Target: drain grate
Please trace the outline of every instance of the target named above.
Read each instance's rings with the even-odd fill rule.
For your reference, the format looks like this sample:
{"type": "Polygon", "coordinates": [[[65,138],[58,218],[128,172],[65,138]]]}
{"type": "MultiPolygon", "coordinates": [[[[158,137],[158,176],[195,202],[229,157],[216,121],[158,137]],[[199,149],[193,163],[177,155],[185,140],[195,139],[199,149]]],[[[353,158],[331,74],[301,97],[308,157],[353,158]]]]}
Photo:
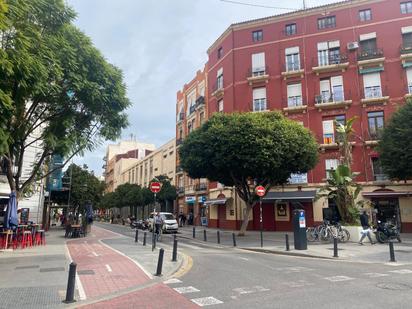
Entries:
{"type": "Polygon", "coordinates": [[[405,284],[399,283],[378,283],[376,286],[379,288],[389,290],[410,290],[411,288],[410,286],[405,284]]]}
{"type": "Polygon", "coordinates": [[[80,275],[93,275],[96,273],[92,270],[81,270],[76,272],[80,275]]]}
{"type": "Polygon", "coordinates": [[[61,271],[65,271],[65,268],[63,267],[57,267],[53,268],[40,268],[40,272],[50,272],[61,271]]]}
{"type": "Polygon", "coordinates": [[[15,270],[26,269],[33,269],[41,267],[38,265],[27,265],[25,266],[21,266],[15,267],[15,270]]]}

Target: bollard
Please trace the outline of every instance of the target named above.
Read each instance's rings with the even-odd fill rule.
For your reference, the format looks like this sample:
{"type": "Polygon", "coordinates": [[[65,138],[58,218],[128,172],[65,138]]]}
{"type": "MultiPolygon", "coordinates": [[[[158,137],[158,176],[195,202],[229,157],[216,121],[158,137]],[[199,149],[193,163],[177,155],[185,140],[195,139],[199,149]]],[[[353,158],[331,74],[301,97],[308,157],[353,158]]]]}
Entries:
{"type": "Polygon", "coordinates": [[[391,239],[389,242],[390,258],[390,262],[396,262],[394,249],[393,242],[391,239]]]}
{"type": "Polygon", "coordinates": [[[193,226],[193,238],[195,238],[196,230],[195,231],[195,226],[193,226]]]}
{"type": "Polygon", "coordinates": [[[75,285],[76,269],[77,265],[75,262],[71,262],[69,268],[68,282],[67,286],[65,303],[71,303],[76,301],[74,299],[75,285]]]}
{"type": "Polygon", "coordinates": [[[138,241],[138,230],[136,227],[135,240],[136,244],[138,241]]]}
{"type": "Polygon", "coordinates": [[[261,228],[260,232],[260,236],[261,248],[263,248],[263,232],[261,228]]]}
{"type": "Polygon", "coordinates": [[[164,249],[162,248],[160,248],[159,253],[158,262],[157,267],[156,276],[160,276],[162,272],[163,257],[164,253],[164,249]]]}
{"type": "Polygon", "coordinates": [[[333,241],[334,243],[334,248],[333,246],[334,253],[333,257],[338,257],[338,241],[337,237],[334,237],[333,241]]]}
{"type": "Polygon", "coordinates": [[[156,236],[152,238],[152,250],[153,252],[156,247],[156,236]]]}
{"type": "Polygon", "coordinates": [[[286,251],[290,251],[289,240],[288,234],[285,234],[286,249],[286,251]]]}
{"type": "Polygon", "coordinates": [[[146,246],[146,240],[147,234],[148,233],[144,232],[143,242],[143,246],[146,246]]]}
{"type": "Polygon", "coordinates": [[[203,239],[206,243],[207,240],[207,237],[206,230],[204,230],[203,235],[203,239]]]}
{"type": "Polygon", "coordinates": [[[217,243],[220,244],[220,232],[218,229],[217,234],[217,243]]]}
{"type": "Polygon", "coordinates": [[[233,242],[233,246],[236,247],[236,238],[235,233],[232,233],[233,242]]]}
{"type": "Polygon", "coordinates": [[[173,248],[172,257],[172,261],[175,262],[177,261],[177,241],[176,237],[174,237],[173,248]]]}

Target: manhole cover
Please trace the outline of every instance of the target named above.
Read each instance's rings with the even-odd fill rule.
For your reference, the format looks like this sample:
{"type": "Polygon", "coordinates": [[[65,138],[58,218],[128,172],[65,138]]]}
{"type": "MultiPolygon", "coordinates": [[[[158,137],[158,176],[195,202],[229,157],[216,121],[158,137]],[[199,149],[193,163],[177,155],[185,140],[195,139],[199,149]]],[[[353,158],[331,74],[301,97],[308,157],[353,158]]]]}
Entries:
{"type": "Polygon", "coordinates": [[[377,287],[382,289],[393,290],[407,290],[411,289],[411,287],[405,284],[397,283],[381,283],[377,284],[377,287]]]}

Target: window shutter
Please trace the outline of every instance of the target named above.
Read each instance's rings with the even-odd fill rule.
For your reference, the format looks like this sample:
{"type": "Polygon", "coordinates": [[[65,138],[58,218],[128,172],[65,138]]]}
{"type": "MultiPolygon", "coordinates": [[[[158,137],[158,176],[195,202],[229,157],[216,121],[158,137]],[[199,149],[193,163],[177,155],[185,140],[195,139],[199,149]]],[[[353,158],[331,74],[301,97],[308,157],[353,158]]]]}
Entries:
{"type": "Polygon", "coordinates": [[[287,55],[299,53],[299,48],[298,46],[296,47],[286,48],[285,51],[285,55],[287,55]]]}
{"type": "Polygon", "coordinates": [[[255,54],[252,54],[252,70],[259,69],[265,68],[265,53],[259,53],[255,54]]]}
{"type": "Polygon", "coordinates": [[[339,161],[336,159],[327,159],[326,158],[325,163],[326,170],[330,170],[332,169],[336,170],[338,166],[339,161]]]}
{"type": "Polygon", "coordinates": [[[323,92],[329,91],[330,93],[330,81],[328,80],[321,80],[320,83],[320,90],[321,94],[323,92]]]}
{"type": "Polygon", "coordinates": [[[217,72],[217,77],[218,77],[223,74],[223,68],[220,68],[217,72]]]}
{"type": "Polygon", "coordinates": [[[408,84],[412,84],[412,68],[408,68],[406,71],[408,84]]]}
{"type": "Polygon", "coordinates": [[[334,121],[332,120],[326,120],[324,121],[323,122],[323,133],[326,134],[334,133],[334,121]]]}
{"type": "Polygon", "coordinates": [[[302,94],[301,88],[301,84],[300,83],[298,84],[293,84],[287,85],[287,93],[288,97],[292,97],[301,96],[302,94]]]}
{"type": "Polygon", "coordinates": [[[325,50],[329,49],[328,48],[328,42],[319,42],[318,44],[317,42],[317,47],[318,51],[325,50]]]}
{"type": "Polygon", "coordinates": [[[332,88],[336,86],[343,86],[343,81],[342,76],[333,76],[335,77],[331,77],[331,84],[332,88]]]}
{"type": "Polygon", "coordinates": [[[257,88],[253,89],[253,100],[262,99],[266,99],[266,88],[257,88]]]}
{"type": "Polygon", "coordinates": [[[364,41],[372,39],[375,39],[376,37],[376,32],[372,32],[374,33],[369,33],[360,35],[360,39],[359,39],[360,41],[364,41]]]}
{"type": "Polygon", "coordinates": [[[363,77],[364,88],[369,87],[381,86],[380,75],[379,71],[378,73],[376,73],[364,74],[363,77]]]}
{"type": "Polygon", "coordinates": [[[331,48],[339,48],[340,46],[340,41],[338,40],[336,41],[332,41],[328,42],[328,47],[331,48]]]}
{"type": "Polygon", "coordinates": [[[412,33],[412,26],[408,26],[406,27],[402,27],[401,29],[401,33],[403,34],[412,33]]]}

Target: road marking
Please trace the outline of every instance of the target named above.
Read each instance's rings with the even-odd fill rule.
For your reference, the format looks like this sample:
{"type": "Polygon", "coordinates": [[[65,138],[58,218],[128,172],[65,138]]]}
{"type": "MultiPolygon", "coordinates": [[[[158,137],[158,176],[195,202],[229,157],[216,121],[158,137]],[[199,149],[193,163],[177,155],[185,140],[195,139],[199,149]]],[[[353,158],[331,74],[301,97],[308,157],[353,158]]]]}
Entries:
{"type": "Polygon", "coordinates": [[[408,274],[412,273],[412,270],[406,269],[398,269],[400,270],[396,270],[388,271],[392,273],[403,274],[408,274]]]}
{"type": "Polygon", "coordinates": [[[378,273],[364,273],[364,275],[369,277],[370,278],[375,278],[379,277],[388,276],[388,274],[378,273]]]}
{"type": "Polygon", "coordinates": [[[288,282],[284,282],[281,284],[287,285],[287,286],[292,288],[308,286],[315,285],[312,283],[307,282],[304,280],[300,280],[296,281],[288,282]]]}
{"type": "Polygon", "coordinates": [[[171,284],[178,283],[182,283],[182,281],[176,278],[171,278],[163,282],[165,284],[171,284]]]}
{"type": "Polygon", "coordinates": [[[184,243],[180,243],[179,246],[187,247],[193,249],[198,250],[203,249],[202,247],[198,247],[198,246],[191,245],[184,243]]]}
{"type": "Polygon", "coordinates": [[[353,280],[355,279],[347,276],[334,276],[332,277],[327,277],[323,278],[323,279],[333,282],[337,282],[344,281],[353,280]]]}
{"type": "Polygon", "coordinates": [[[174,290],[180,294],[184,294],[189,293],[199,292],[200,290],[197,289],[192,286],[187,286],[189,287],[182,287],[174,288],[174,290]]]}
{"type": "Polygon", "coordinates": [[[192,303],[193,302],[199,306],[203,307],[204,306],[212,305],[221,304],[224,302],[212,297],[205,297],[203,298],[191,299],[192,303]]]}
{"type": "Polygon", "coordinates": [[[310,268],[304,267],[285,267],[281,268],[276,268],[276,270],[280,271],[284,271],[286,273],[297,273],[307,271],[311,271],[315,270],[310,268]]]}
{"type": "Polygon", "coordinates": [[[249,261],[249,259],[244,257],[240,257],[238,258],[246,261],[249,261]]]}
{"type": "Polygon", "coordinates": [[[112,270],[110,266],[110,265],[107,264],[105,265],[108,271],[108,272],[112,272],[112,270]]]}
{"type": "Polygon", "coordinates": [[[237,288],[233,289],[233,291],[239,294],[249,294],[259,292],[269,291],[270,290],[261,286],[252,286],[254,287],[246,288],[237,288]]]}
{"type": "Polygon", "coordinates": [[[99,256],[96,252],[92,251],[92,254],[97,257],[99,256]]]}

